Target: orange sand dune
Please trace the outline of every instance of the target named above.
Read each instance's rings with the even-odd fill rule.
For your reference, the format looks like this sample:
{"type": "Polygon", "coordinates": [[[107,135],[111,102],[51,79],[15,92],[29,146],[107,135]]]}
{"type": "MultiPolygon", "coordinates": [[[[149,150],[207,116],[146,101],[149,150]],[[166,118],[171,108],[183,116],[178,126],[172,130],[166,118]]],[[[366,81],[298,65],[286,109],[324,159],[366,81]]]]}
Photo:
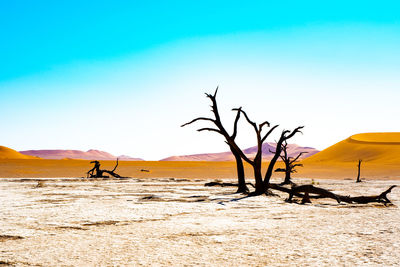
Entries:
{"type": "Polygon", "coordinates": [[[0,159],[39,159],[36,157],[32,156],[24,155],[14,150],[4,146],[0,146],[0,159]]]}
{"type": "MultiPolygon", "coordinates": [[[[354,135],[302,161],[304,167],[297,168],[297,173],[293,174],[294,178],[298,177],[309,178],[329,178],[336,179],[341,178],[354,179],[357,175],[357,164],[359,159],[363,159],[361,177],[368,179],[400,179],[400,133],[369,133],[354,135]]],[[[120,161],[117,171],[120,175],[139,178],[157,178],[164,177],[206,179],[211,178],[236,178],[236,169],[235,162],[185,161],[120,161]]],[[[0,147],[0,178],[15,177],[79,177],[86,176],[86,172],[93,166],[88,160],[63,160],[25,159],[28,157],[8,148],[0,147]],[[1,155],[15,155],[5,158],[1,155]]],[[[115,166],[115,161],[101,161],[101,168],[111,169],[115,166]]],[[[252,182],[253,172],[251,166],[245,164],[246,177],[252,182]]],[[[274,173],[274,178],[281,180],[283,173],[274,173]]],[[[263,162],[264,173],[269,162],[263,162]]],[[[282,162],[278,162],[275,168],[283,167],[282,162]]]]}
{"type": "MultiPolygon", "coordinates": [[[[236,166],[234,161],[226,162],[184,161],[120,161],[117,171],[120,175],[137,178],[173,178],[206,179],[212,178],[219,179],[236,179],[236,166]]],[[[37,159],[33,160],[29,159],[0,159],[0,178],[26,177],[41,178],[64,177],[81,177],[86,176],[86,172],[94,165],[90,161],[84,160],[51,160],[37,159]]],[[[337,165],[329,163],[319,164],[311,164],[304,162],[304,168],[297,168],[298,172],[293,175],[294,177],[311,178],[317,179],[322,178],[340,179],[344,178],[355,179],[357,172],[357,162],[350,162],[345,164],[337,165]]],[[[361,175],[362,178],[373,179],[400,179],[400,164],[385,165],[367,162],[363,164],[361,175]]],[[[247,164],[245,164],[245,171],[249,181],[253,182],[253,169],[247,164]]],[[[101,168],[112,169],[115,165],[115,161],[101,161],[101,168]]],[[[274,173],[274,180],[282,181],[283,173],[274,173]]],[[[283,167],[283,162],[278,162],[275,168],[283,167]]],[[[263,167],[263,174],[265,172],[268,162],[264,162],[263,167]]]]}
{"type": "Polygon", "coordinates": [[[365,163],[369,162],[369,163],[386,165],[387,164],[400,164],[400,132],[394,132],[390,133],[370,133],[356,134],[302,161],[306,164],[328,163],[331,164],[341,164],[345,163],[356,162],[360,159],[365,163]]]}

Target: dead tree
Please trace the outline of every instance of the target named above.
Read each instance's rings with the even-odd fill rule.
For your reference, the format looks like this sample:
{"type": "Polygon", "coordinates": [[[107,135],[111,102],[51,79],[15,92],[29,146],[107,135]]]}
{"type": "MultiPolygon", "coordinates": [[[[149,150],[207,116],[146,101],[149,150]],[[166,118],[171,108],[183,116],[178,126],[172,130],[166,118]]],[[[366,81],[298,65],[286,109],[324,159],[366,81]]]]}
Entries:
{"type": "Polygon", "coordinates": [[[288,130],[283,130],[277,143],[275,153],[273,157],[269,163],[264,179],[264,185],[267,190],[269,187],[270,180],[272,176],[273,170],[276,163],[276,162],[280,156],[282,151],[282,146],[283,142],[284,142],[291,138],[296,134],[298,133],[302,133],[301,130],[305,127],[303,126],[299,126],[292,131],[288,130]]]}
{"type": "Polygon", "coordinates": [[[182,125],[181,127],[191,124],[197,121],[207,121],[212,122],[215,126],[215,128],[206,127],[198,129],[198,131],[212,131],[221,134],[224,138],[236,160],[238,177],[238,192],[247,192],[249,191],[246,185],[244,174],[243,160],[250,164],[253,167],[255,179],[255,195],[265,193],[272,175],[273,169],[276,162],[280,155],[282,143],[292,137],[301,130],[303,126],[298,127],[292,131],[286,130],[283,131],[277,144],[276,152],[269,165],[263,181],[261,170],[262,166],[262,145],[270,134],[279,126],[277,125],[273,126],[266,134],[261,134],[264,126],[270,127],[268,120],[258,125],[256,123],[250,120],[246,113],[241,108],[233,109],[233,111],[237,111],[236,120],[235,118],[233,134],[229,135],[225,128],[223,127],[218,110],[216,99],[216,95],[218,90],[218,86],[214,94],[215,95],[207,94],[206,95],[212,102],[211,108],[215,118],[201,117],[196,118],[189,122],[182,125]],[[237,124],[242,113],[250,125],[254,128],[257,139],[257,147],[258,147],[256,155],[253,159],[249,159],[243,152],[236,143],[235,140],[237,133],[237,124]]]}
{"type": "Polygon", "coordinates": [[[387,204],[391,204],[391,202],[387,197],[387,193],[388,195],[395,186],[396,188],[396,185],[393,185],[379,195],[367,196],[350,197],[348,196],[339,196],[341,200],[341,201],[349,203],[355,203],[364,204],[376,202],[378,203],[382,203],[386,206],[387,204]]]}
{"type": "Polygon", "coordinates": [[[262,145],[270,134],[279,126],[277,125],[273,126],[267,133],[263,134],[262,133],[264,126],[270,127],[270,122],[266,121],[260,124],[255,123],[248,117],[247,113],[240,108],[232,110],[239,112],[243,114],[247,121],[253,128],[256,134],[257,144],[257,152],[254,158],[250,160],[238,147],[241,157],[253,167],[255,182],[255,190],[254,194],[262,194],[266,191],[263,181],[262,172],[261,167],[262,169],[262,145]]]}
{"type": "Polygon", "coordinates": [[[362,160],[360,159],[358,163],[358,172],[356,181],[357,183],[362,182],[360,178],[360,173],[362,160]]]}
{"type": "MultiPolygon", "coordinates": [[[[306,185],[294,186],[291,188],[286,187],[280,184],[270,183],[269,185],[269,189],[277,190],[283,192],[288,193],[289,195],[288,199],[285,200],[288,202],[292,202],[294,196],[301,198],[301,204],[311,203],[311,199],[317,199],[328,198],[336,200],[339,203],[343,202],[353,204],[353,203],[357,204],[380,203],[384,204],[386,206],[392,203],[387,197],[387,196],[396,185],[391,186],[380,194],[379,195],[365,196],[358,196],[354,197],[341,195],[336,194],[330,191],[320,187],[316,187],[310,184],[306,185]]],[[[237,186],[237,184],[229,183],[211,182],[204,185],[207,186],[237,186]]]]}
{"type": "Polygon", "coordinates": [[[282,190],[282,188],[276,185],[272,186],[271,184],[271,188],[275,189],[289,193],[288,202],[291,202],[294,195],[302,197],[302,203],[311,203],[310,198],[330,198],[335,200],[339,203],[343,202],[350,203],[364,204],[371,203],[381,203],[385,205],[392,203],[387,197],[387,196],[396,185],[391,186],[380,194],[379,195],[365,196],[357,196],[355,197],[339,195],[325,189],[311,185],[307,185],[295,186],[290,189],[286,190],[282,190]],[[316,196],[312,196],[308,194],[316,194],[316,196]],[[299,194],[300,192],[304,192],[304,195],[299,194]]]}
{"type": "MultiPolygon", "coordinates": [[[[272,171],[275,164],[280,155],[282,150],[282,146],[283,142],[284,142],[292,137],[301,130],[304,126],[297,127],[294,131],[285,130],[283,131],[277,144],[277,148],[273,157],[269,164],[264,180],[263,180],[261,171],[262,167],[262,145],[268,137],[279,125],[273,126],[266,134],[261,134],[264,126],[270,127],[270,123],[266,121],[258,125],[249,118],[246,112],[240,108],[238,109],[233,109],[234,111],[241,112],[244,116],[247,121],[253,128],[256,134],[257,144],[257,151],[256,155],[253,159],[249,159],[238,146],[236,148],[243,160],[250,164],[253,168],[255,180],[255,190],[252,194],[256,195],[266,193],[268,188],[269,180],[272,175],[272,171]]],[[[237,146],[236,144],[233,145],[237,146]]]]}
{"type": "Polygon", "coordinates": [[[196,118],[189,122],[180,126],[182,127],[191,124],[197,121],[208,121],[212,123],[217,128],[201,128],[196,131],[210,131],[215,132],[223,136],[231,151],[236,160],[238,183],[238,193],[247,193],[249,190],[247,186],[246,187],[244,168],[242,158],[240,154],[240,150],[236,144],[235,139],[237,135],[237,126],[240,116],[240,109],[238,109],[234,123],[233,132],[230,136],[222,124],[217,104],[216,97],[218,90],[218,86],[213,95],[206,93],[206,96],[212,101],[211,110],[213,112],[214,118],[204,117],[200,117],[196,118]]]}
{"type": "Polygon", "coordinates": [[[104,170],[100,169],[100,162],[96,160],[94,161],[89,162],[95,164],[93,168],[87,172],[87,178],[108,178],[110,177],[103,174],[106,173],[114,177],[119,178],[124,178],[119,175],[120,174],[115,173],[115,171],[118,166],[118,157],[116,163],[116,164],[113,170],[104,170]]]}
{"type": "Polygon", "coordinates": [[[288,145],[286,140],[282,145],[282,150],[283,156],[281,153],[280,157],[284,163],[285,164],[285,168],[279,168],[275,169],[275,172],[284,172],[285,174],[285,178],[282,184],[283,185],[288,184],[292,184],[291,177],[291,173],[294,173],[298,171],[296,171],[296,167],[303,167],[303,164],[297,163],[296,163],[300,157],[304,154],[309,152],[301,152],[295,157],[289,157],[287,151],[287,149],[288,145]]]}

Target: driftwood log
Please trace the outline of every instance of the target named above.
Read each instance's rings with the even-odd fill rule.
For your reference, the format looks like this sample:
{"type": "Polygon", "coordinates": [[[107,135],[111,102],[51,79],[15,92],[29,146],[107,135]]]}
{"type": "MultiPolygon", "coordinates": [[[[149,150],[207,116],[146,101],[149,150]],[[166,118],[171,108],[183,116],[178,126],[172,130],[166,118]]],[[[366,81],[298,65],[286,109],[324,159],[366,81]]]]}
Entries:
{"type": "Polygon", "coordinates": [[[115,171],[118,166],[118,157],[116,163],[116,164],[113,170],[104,170],[100,169],[100,162],[96,160],[94,161],[89,162],[95,164],[93,168],[87,172],[87,178],[109,178],[109,176],[103,174],[105,174],[105,173],[110,175],[116,178],[124,178],[119,175],[120,174],[115,173],[115,171]]]}

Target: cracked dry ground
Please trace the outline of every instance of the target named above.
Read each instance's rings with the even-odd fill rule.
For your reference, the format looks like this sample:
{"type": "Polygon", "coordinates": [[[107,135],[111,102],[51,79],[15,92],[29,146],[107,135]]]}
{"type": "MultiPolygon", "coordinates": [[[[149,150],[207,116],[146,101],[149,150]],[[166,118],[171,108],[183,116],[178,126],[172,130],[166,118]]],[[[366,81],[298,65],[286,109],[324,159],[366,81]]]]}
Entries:
{"type": "MultiPolygon", "coordinates": [[[[289,265],[306,266],[380,266],[398,265],[400,261],[400,213],[398,207],[400,200],[400,190],[396,187],[389,196],[395,205],[387,207],[378,204],[360,205],[338,204],[331,200],[319,200],[307,205],[289,204],[283,200],[288,196],[283,193],[274,197],[258,196],[239,200],[232,187],[204,187],[205,180],[169,179],[84,180],[79,179],[0,179],[0,265],[23,266],[166,266],[285,266],[289,265]]],[[[344,180],[319,180],[320,186],[345,195],[372,195],[382,191],[392,184],[400,185],[399,181],[369,181],[360,184],[344,180]]]]}

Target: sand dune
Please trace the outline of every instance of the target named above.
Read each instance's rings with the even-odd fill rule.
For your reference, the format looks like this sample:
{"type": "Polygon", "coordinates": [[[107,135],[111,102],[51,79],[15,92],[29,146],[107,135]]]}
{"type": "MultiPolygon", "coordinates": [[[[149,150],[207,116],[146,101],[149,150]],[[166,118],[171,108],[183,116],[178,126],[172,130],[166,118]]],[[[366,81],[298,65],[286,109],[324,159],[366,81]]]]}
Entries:
{"type": "Polygon", "coordinates": [[[0,146],[0,159],[37,159],[37,157],[26,155],[20,153],[14,150],[4,146],[0,146]]]}
{"type": "Polygon", "coordinates": [[[350,137],[320,152],[315,155],[304,160],[303,162],[308,164],[317,163],[323,163],[336,164],[352,162],[357,162],[360,158],[365,162],[369,162],[377,164],[400,164],[400,132],[394,132],[390,133],[369,133],[357,134],[350,137]]]}
{"type": "MultiPolygon", "coordinates": [[[[236,177],[236,166],[234,161],[223,162],[217,161],[121,161],[117,169],[117,173],[123,176],[139,178],[165,178],[172,177],[177,178],[200,179],[208,178],[223,179],[227,178],[231,179],[236,177]]],[[[86,172],[94,166],[88,160],[49,160],[43,159],[39,160],[15,159],[0,159],[0,178],[15,177],[41,177],[45,178],[58,177],[86,177],[86,172]]],[[[355,179],[357,172],[357,162],[344,163],[339,165],[329,163],[320,163],[314,164],[305,162],[303,168],[297,168],[298,172],[292,175],[295,177],[320,178],[329,178],[333,179],[346,178],[355,179]]],[[[369,162],[364,162],[362,169],[362,178],[371,179],[400,179],[400,164],[385,164],[369,162]]],[[[250,165],[244,163],[245,171],[249,181],[253,182],[253,171],[250,165]]],[[[112,169],[115,165],[115,161],[101,161],[101,168],[108,169],[112,169]]],[[[274,173],[273,176],[279,180],[285,175],[281,173],[274,173]]],[[[283,163],[278,161],[275,168],[283,168],[283,163]]],[[[263,167],[264,174],[269,162],[264,162],[263,167]]]]}
{"type": "MultiPolygon", "coordinates": [[[[357,163],[359,159],[364,159],[361,172],[362,178],[371,179],[400,179],[400,133],[370,133],[354,135],[302,161],[305,167],[297,169],[298,173],[293,174],[294,177],[321,178],[342,178],[355,179],[357,172],[357,163]]],[[[120,175],[139,178],[162,178],[166,177],[185,178],[216,178],[223,179],[236,177],[236,167],[234,161],[121,161],[117,171],[120,175]]],[[[0,177],[78,177],[85,176],[87,171],[93,166],[87,160],[27,160],[26,156],[8,148],[0,147],[0,177]]],[[[115,166],[115,161],[101,161],[102,168],[111,169],[115,166]]],[[[246,177],[252,180],[253,174],[251,166],[245,164],[246,177]]],[[[280,179],[283,174],[274,172],[274,177],[280,179]]],[[[265,162],[262,167],[264,172],[269,163],[265,162]]],[[[283,167],[282,162],[277,162],[276,168],[283,167]]]]}
{"type": "MultiPolygon", "coordinates": [[[[170,157],[160,160],[163,161],[233,161],[235,160],[231,152],[212,153],[196,154],[191,155],[175,156],[170,157]]],[[[303,147],[296,144],[289,144],[287,150],[289,157],[295,157],[301,152],[308,152],[305,154],[301,158],[305,158],[320,152],[314,148],[308,147],[303,147]]],[[[262,147],[262,155],[264,160],[270,160],[274,155],[269,151],[275,151],[276,147],[276,143],[264,143],[262,147]]],[[[257,147],[255,146],[242,150],[249,158],[255,157],[257,151],[257,147]]]]}
{"type": "MultiPolygon", "coordinates": [[[[73,150],[31,150],[21,151],[19,152],[25,155],[36,156],[45,159],[73,159],[96,160],[115,160],[117,157],[105,151],[95,150],[92,149],[87,151],[73,150]]],[[[120,160],[129,161],[139,161],[143,159],[137,158],[133,158],[129,156],[123,155],[118,157],[120,160]]]]}

